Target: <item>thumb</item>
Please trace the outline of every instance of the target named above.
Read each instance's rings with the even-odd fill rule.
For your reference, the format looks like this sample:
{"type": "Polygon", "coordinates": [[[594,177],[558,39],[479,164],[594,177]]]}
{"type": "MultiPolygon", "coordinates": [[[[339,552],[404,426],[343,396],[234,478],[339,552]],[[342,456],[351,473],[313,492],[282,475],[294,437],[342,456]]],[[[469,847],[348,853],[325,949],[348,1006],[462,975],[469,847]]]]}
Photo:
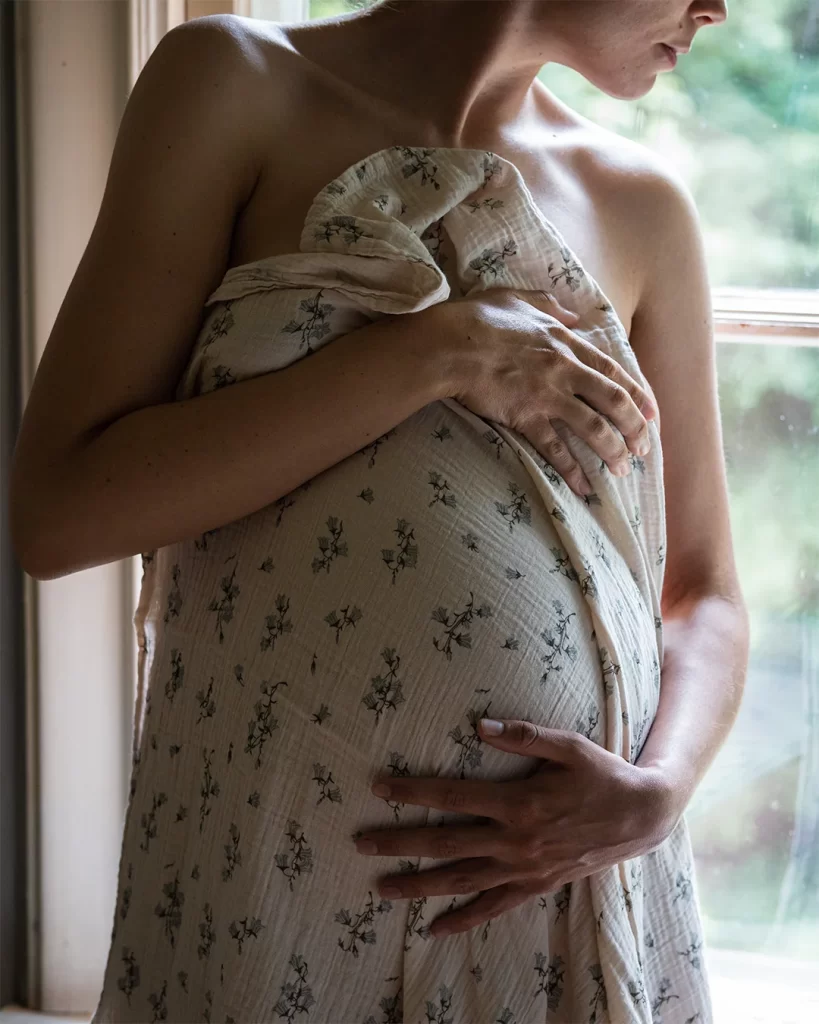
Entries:
{"type": "Polygon", "coordinates": [[[576,760],[580,751],[579,734],[568,730],[551,729],[523,720],[497,720],[481,718],[479,722],[481,738],[501,749],[527,756],[533,756],[565,763],[576,760]]]}

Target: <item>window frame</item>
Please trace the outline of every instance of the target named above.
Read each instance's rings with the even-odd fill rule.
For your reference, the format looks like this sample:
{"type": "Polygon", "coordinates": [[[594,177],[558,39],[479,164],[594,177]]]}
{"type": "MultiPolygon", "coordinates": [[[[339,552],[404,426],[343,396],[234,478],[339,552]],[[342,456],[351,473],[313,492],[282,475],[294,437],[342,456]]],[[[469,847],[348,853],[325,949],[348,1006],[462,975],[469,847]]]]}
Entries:
{"type": "Polygon", "coordinates": [[[715,332],[718,341],[759,341],[763,339],[768,343],[815,346],[819,345],[819,290],[730,288],[715,288],[711,290],[715,332]]]}

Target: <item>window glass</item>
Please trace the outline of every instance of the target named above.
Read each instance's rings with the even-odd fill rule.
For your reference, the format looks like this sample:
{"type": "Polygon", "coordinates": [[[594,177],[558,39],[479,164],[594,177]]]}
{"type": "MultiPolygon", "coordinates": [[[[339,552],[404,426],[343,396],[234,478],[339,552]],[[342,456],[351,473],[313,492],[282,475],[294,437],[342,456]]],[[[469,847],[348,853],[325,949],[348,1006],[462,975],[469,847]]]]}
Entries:
{"type": "Polygon", "coordinates": [[[819,959],[819,521],[819,346],[745,343],[717,345],[720,399],[735,548],[742,585],[751,617],[751,656],[744,698],[735,726],[694,797],[688,815],[697,862],[707,941],[716,947],[804,959],[819,959]]]}

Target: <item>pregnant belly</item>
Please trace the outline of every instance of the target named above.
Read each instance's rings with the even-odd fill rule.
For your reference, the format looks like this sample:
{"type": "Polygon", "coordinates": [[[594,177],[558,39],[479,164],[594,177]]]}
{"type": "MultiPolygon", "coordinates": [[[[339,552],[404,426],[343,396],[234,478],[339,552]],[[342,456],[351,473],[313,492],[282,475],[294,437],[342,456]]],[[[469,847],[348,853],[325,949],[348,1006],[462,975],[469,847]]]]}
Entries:
{"type": "Polygon", "coordinates": [[[434,403],[365,448],[263,510],[189,544],[160,549],[164,594],[156,615],[150,684],[153,728],[164,734],[163,743],[186,747],[190,778],[201,779],[203,750],[219,752],[233,799],[261,799],[280,821],[308,814],[318,799],[343,803],[344,793],[356,792],[365,803],[344,805],[359,823],[375,773],[503,779],[526,776],[537,761],[499,752],[479,739],[476,726],[481,716],[524,718],[554,728],[575,730],[613,750],[612,736],[624,736],[627,752],[635,753],[656,711],[657,680],[654,622],[616,549],[609,545],[590,585],[592,565],[573,565],[564,542],[580,509],[564,500],[561,530],[523,462],[492,430],[481,434],[441,403],[434,403]]]}

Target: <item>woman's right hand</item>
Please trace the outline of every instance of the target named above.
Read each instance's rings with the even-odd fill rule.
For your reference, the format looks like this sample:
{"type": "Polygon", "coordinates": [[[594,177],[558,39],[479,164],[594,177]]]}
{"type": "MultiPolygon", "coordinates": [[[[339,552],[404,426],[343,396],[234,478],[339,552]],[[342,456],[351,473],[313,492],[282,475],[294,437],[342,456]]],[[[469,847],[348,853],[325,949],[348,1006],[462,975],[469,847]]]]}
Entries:
{"type": "Polygon", "coordinates": [[[629,452],[644,456],[650,448],[647,420],[656,416],[653,395],[638,384],[621,365],[571,330],[580,320],[545,291],[491,288],[475,296],[452,300],[430,308],[456,319],[448,323],[447,344],[453,346],[454,379],[450,386],[450,396],[485,419],[493,420],[524,435],[578,495],[594,491],[582,469],[551,423],[561,419],[603,459],[613,474],[624,475],[630,471],[629,452]],[[609,417],[623,436],[619,436],[605,417],[609,417]]]}

